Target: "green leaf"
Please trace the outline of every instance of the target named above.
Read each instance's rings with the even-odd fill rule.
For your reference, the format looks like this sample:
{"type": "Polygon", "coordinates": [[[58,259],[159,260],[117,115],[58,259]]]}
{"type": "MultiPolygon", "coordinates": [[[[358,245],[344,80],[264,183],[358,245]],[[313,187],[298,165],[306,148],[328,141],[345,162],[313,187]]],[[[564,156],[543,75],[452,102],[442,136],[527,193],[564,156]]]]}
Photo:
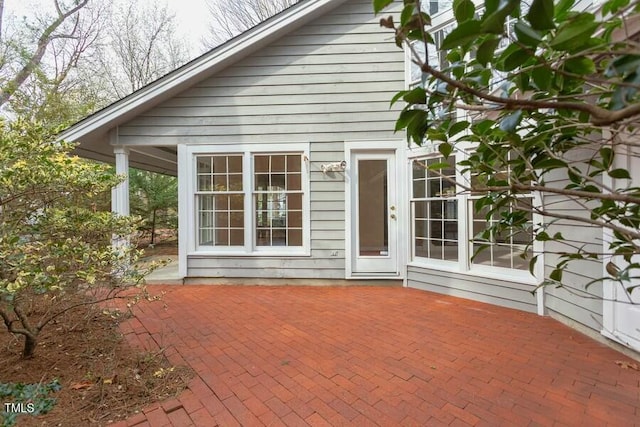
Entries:
{"type": "Polygon", "coordinates": [[[629,4],[629,0],[610,0],[606,2],[605,2],[603,6],[603,12],[604,14],[611,13],[616,13],[619,9],[628,5],[629,4]]]}
{"type": "Polygon", "coordinates": [[[517,37],[519,42],[526,46],[534,47],[538,45],[542,40],[542,35],[537,31],[532,28],[523,21],[518,21],[514,26],[515,33],[517,37]]]}
{"type": "Polygon", "coordinates": [[[485,119],[485,120],[480,121],[473,124],[472,129],[473,133],[478,135],[482,135],[483,136],[487,134],[495,124],[495,121],[489,119],[485,119]]]}
{"type": "Polygon", "coordinates": [[[536,234],[535,239],[536,241],[545,242],[551,240],[551,238],[547,232],[543,231],[536,234]]]}
{"type": "Polygon", "coordinates": [[[553,0],[534,0],[527,15],[527,19],[531,25],[532,28],[536,30],[545,30],[554,29],[555,25],[553,20],[554,16],[554,5],[553,0]]]}
{"type": "Polygon", "coordinates": [[[439,152],[446,158],[448,158],[453,151],[453,146],[446,142],[442,142],[444,143],[439,144],[438,149],[439,152]]]}
{"type": "Polygon", "coordinates": [[[388,6],[394,1],[392,0],[373,0],[373,5],[375,14],[377,14],[387,7],[388,6]]]}
{"type": "Polygon", "coordinates": [[[426,111],[419,109],[411,109],[409,110],[404,110],[396,123],[396,131],[402,128],[406,128],[407,136],[407,140],[413,140],[416,144],[421,145],[423,141],[425,132],[428,130],[428,114],[426,111]]]}
{"type": "Polygon", "coordinates": [[[573,7],[575,0],[561,0],[556,4],[554,16],[556,20],[560,21],[564,21],[567,17],[573,7]]]}
{"type": "Polygon", "coordinates": [[[599,152],[602,158],[602,163],[605,168],[609,168],[613,164],[614,154],[613,149],[609,147],[603,147],[601,148],[600,148],[599,152]]]}
{"type": "Polygon", "coordinates": [[[413,16],[414,11],[415,7],[413,3],[412,3],[405,6],[401,14],[401,24],[402,26],[406,26],[409,22],[413,16]]]}
{"type": "Polygon", "coordinates": [[[494,59],[495,51],[499,44],[499,40],[496,36],[492,36],[483,42],[482,42],[477,51],[476,58],[481,65],[485,66],[494,59]]]}
{"type": "Polygon", "coordinates": [[[513,113],[506,116],[502,118],[499,125],[500,129],[506,132],[510,133],[514,133],[517,127],[520,123],[522,119],[522,110],[518,110],[513,113]]]}
{"type": "Polygon", "coordinates": [[[550,41],[549,46],[554,49],[558,50],[571,52],[579,50],[588,44],[599,25],[595,20],[595,15],[588,13],[580,13],[564,24],[559,28],[554,38],[550,41]]]}
{"type": "Polygon", "coordinates": [[[608,175],[611,177],[615,179],[632,179],[628,170],[619,168],[620,169],[614,169],[610,171],[608,171],[608,175]]]}
{"type": "Polygon", "coordinates": [[[471,20],[462,23],[452,30],[443,41],[441,47],[442,50],[446,50],[461,46],[474,40],[482,34],[480,21],[475,20],[471,20]]]}
{"type": "Polygon", "coordinates": [[[516,43],[513,43],[507,47],[500,56],[496,65],[496,68],[501,71],[512,71],[517,68],[524,64],[531,56],[527,51],[523,49],[516,43]]]}
{"type": "Polygon", "coordinates": [[[427,100],[426,92],[424,88],[420,87],[417,87],[404,94],[403,99],[406,102],[410,104],[426,104],[427,100]]]}
{"type": "Polygon", "coordinates": [[[627,54],[617,58],[606,68],[605,77],[622,76],[630,72],[635,72],[640,66],[640,55],[631,54],[627,54]]]}
{"type": "Polygon", "coordinates": [[[498,9],[491,13],[488,12],[483,16],[481,28],[484,31],[496,34],[503,34],[505,30],[505,21],[508,15],[512,13],[520,3],[519,0],[507,0],[506,3],[500,2],[498,9]]]}
{"type": "MultiPolygon", "coordinates": [[[[538,257],[538,255],[536,255],[532,257],[529,262],[529,271],[533,276],[534,274],[534,270],[537,263],[538,257]]],[[[534,296],[537,289],[537,288],[531,292],[533,293],[531,294],[534,294],[534,296]]]]}
{"type": "Polygon", "coordinates": [[[439,171],[444,169],[448,169],[453,168],[451,164],[447,162],[438,162],[440,163],[429,164],[427,168],[427,169],[435,171],[439,171]]]}
{"type": "Polygon", "coordinates": [[[393,106],[396,102],[404,97],[408,92],[409,91],[404,90],[396,93],[393,97],[390,103],[391,106],[393,106]]]}
{"type": "Polygon", "coordinates": [[[569,189],[572,188],[576,188],[576,186],[582,183],[583,178],[579,175],[574,172],[570,169],[567,169],[567,174],[572,184],[566,186],[565,188],[569,189]]]}
{"type": "Polygon", "coordinates": [[[567,60],[564,65],[566,70],[574,74],[582,75],[591,74],[595,73],[596,69],[595,64],[593,60],[587,57],[575,57],[567,60]]]}
{"type": "Polygon", "coordinates": [[[414,109],[405,109],[400,113],[399,117],[396,122],[395,131],[398,131],[407,127],[412,121],[416,120],[420,120],[424,117],[426,117],[426,112],[422,110],[414,109]]]}
{"type": "Polygon", "coordinates": [[[557,268],[553,270],[549,276],[550,279],[557,282],[561,282],[562,281],[563,271],[562,269],[557,268]]]}
{"type": "Polygon", "coordinates": [[[559,168],[563,168],[567,167],[567,163],[560,159],[547,158],[540,161],[534,162],[533,166],[537,169],[541,169],[546,171],[559,168]]]}
{"type": "Polygon", "coordinates": [[[515,82],[518,89],[523,93],[528,91],[531,89],[530,82],[530,74],[528,73],[520,73],[515,76],[514,82],[515,82]]]}
{"type": "Polygon", "coordinates": [[[432,142],[437,141],[441,141],[445,142],[449,139],[448,138],[446,133],[440,130],[440,128],[429,128],[427,131],[425,136],[432,142]]]}
{"type": "Polygon", "coordinates": [[[460,23],[473,19],[475,12],[475,6],[472,0],[454,0],[453,4],[454,14],[457,22],[460,23]]]}
{"type": "Polygon", "coordinates": [[[470,123],[467,121],[459,121],[461,122],[456,122],[452,124],[449,128],[448,133],[449,137],[452,137],[457,134],[465,130],[469,127],[470,123]]]}
{"type": "Polygon", "coordinates": [[[490,14],[494,12],[498,9],[500,2],[500,0],[485,0],[484,5],[486,13],[490,14]]]}

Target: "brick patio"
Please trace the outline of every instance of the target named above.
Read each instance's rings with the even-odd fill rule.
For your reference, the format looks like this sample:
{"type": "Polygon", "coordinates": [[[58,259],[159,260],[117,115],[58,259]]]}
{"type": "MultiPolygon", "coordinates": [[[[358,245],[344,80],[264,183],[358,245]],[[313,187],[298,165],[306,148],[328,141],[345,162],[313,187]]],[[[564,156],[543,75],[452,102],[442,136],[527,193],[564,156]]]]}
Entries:
{"type": "Polygon", "coordinates": [[[179,398],[158,403],[117,426],[341,426],[465,426],[557,426],[640,426],[640,372],[623,366],[632,360],[549,318],[480,303],[405,288],[355,287],[155,286],[151,291],[165,290],[164,303],[146,303],[138,308],[138,316],[122,326],[127,338],[138,345],[166,347],[172,364],[189,364],[197,374],[179,398]]]}

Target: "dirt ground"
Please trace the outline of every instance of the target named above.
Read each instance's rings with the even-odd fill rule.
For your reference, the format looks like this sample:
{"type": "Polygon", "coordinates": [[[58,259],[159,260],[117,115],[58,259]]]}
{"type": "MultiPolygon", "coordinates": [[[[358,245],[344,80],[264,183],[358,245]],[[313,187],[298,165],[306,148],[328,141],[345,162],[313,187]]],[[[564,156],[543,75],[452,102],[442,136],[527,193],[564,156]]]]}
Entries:
{"type": "MultiPolygon", "coordinates": [[[[17,426],[103,426],[115,421],[124,419],[140,411],[148,404],[174,396],[184,389],[192,374],[187,367],[171,366],[161,352],[151,353],[130,346],[119,332],[119,323],[128,321],[129,313],[94,307],[71,311],[43,330],[34,358],[26,360],[21,359],[23,339],[0,329],[0,383],[12,382],[47,384],[56,378],[62,386],[61,390],[50,395],[58,401],[51,412],[36,417],[19,416],[17,426]]],[[[151,249],[160,255],[169,253],[176,244],[164,242],[151,249]]],[[[0,426],[4,422],[0,416],[0,426]]]]}
{"type": "Polygon", "coordinates": [[[137,242],[138,248],[144,250],[144,256],[147,257],[163,255],[178,255],[178,249],[177,230],[158,230],[157,233],[154,246],[149,245],[150,241],[150,236],[146,235],[141,237],[137,242]]]}

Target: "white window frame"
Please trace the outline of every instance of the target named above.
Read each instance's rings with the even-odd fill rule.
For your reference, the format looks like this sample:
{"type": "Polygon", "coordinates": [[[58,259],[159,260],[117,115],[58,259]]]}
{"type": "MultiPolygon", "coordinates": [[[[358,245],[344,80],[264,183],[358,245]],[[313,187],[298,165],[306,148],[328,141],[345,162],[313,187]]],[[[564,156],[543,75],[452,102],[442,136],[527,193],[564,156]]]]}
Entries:
{"type": "Polygon", "coordinates": [[[310,243],[311,234],[310,207],[309,143],[296,143],[255,144],[187,145],[185,159],[188,165],[186,174],[188,182],[187,187],[187,203],[186,210],[188,241],[187,255],[212,256],[311,256],[310,243]],[[267,155],[290,154],[301,154],[301,166],[302,206],[303,213],[302,220],[302,246],[257,246],[256,241],[254,191],[254,155],[267,155]],[[244,246],[198,246],[198,215],[196,198],[197,186],[197,157],[209,155],[242,155],[243,169],[244,217],[244,246]]]}
{"type": "MultiPolygon", "coordinates": [[[[457,237],[456,239],[458,248],[457,260],[451,260],[417,256],[415,249],[416,235],[415,224],[416,220],[415,213],[415,205],[414,200],[422,202],[427,202],[427,210],[431,209],[430,202],[447,202],[454,201],[459,207],[459,196],[456,194],[452,196],[444,197],[423,197],[415,198],[413,192],[413,187],[414,183],[413,176],[413,166],[412,164],[414,160],[425,160],[437,158],[442,158],[440,154],[435,155],[421,156],[410,158],[410,169],[411,180],[409,188],[410,217],[411,235],[411,242],[410,247],[411,259],[429,260],[426,262],[437,264],[448,264],[453,267],[460,262],[460,238],[465,236],[460,233],[460,212],[458,206],[456,209],[456,221],[457,227],[456,231],[457,237]]],[[[454,159],[454,166],[456,183],[459,179],[459,170],[455,165],[455,156],[454,159]]],[[[455,188],[456,193],[460,193],[460,189],[457,184],[455,188]]],[[[429,179],[425,179],[425,187],[429,185],[429,179]]],[[[442,235],[443,243],[446,237],[442,235]]],[[[426,240],[432,240],[429,236],[426,240]]],[[[425,195],[427,190],[425,189],[425,195]]]]}
{"type": "MultiPolygon", "coordinates": [[[[195,238],[197,242],[195,246],[199,247],[232,248],[230,250],[236,249],[243,245],[203,245],[200,243],[201,239],[201,230],[200,226],[201,214],[200,205],[198,199],[204,196],[214,196],[214,223],[215,221],[215,197],[219,195],[225,195],[229,196],[243,194],[243,219],[246,214],[244,207],[244,198],[246,198],[246,192],[244,188],[244,164],[242,164],[243,171],[241,176],[243,188],[241,191],[227,189],[224,191],[216,190],[213,185],[214,180],[212,178],[212,184],[210,190],[200,190],[199,183],[201,174],[198,171],[198,159],[200,158],[227,157],[233,156],[242,158],[242,154],[217,153],[213,154],[202,154],[194,155],[196,176],[194,194],[197,200],[194,202],[196,229],[195,238]]],[[[215,241],[216,231],[216,227],[208,227],[211,231],[213,240],[215,241]]],[[[228,226],[229,236],[229,240],[231,240],[230,231],[232,228],[228,226]]],[[[227,169],[226,176],[233,175],[227,169]]],[[[243,222],[243,236],[245,231],[243,222]]],[[[228,215],[232,214],[229,210],[228,215]]]]}
{"type": "MultiPolygon", "coordinates": [[[[473,198],[459,186],[457,186],[458,220],[458,261],[442,260],[418,257],[414,254],[415,248],[414,212],[410,213],[410,258],[408,264],[412,266],[452,272],[532,285],[538,285],[543,275],[543,257],[539,256],[536,262],[533,275],[527,270],[513,269],[503,267],[471,264],[472,249],[471,234],[471,220],[473,212],[469,208],[469,201],[473,198]]],[[[407,159],[409,164],[408,170],[411,171],[412,161],[442,156],[437,149],[437,143],[426,143],[423,147],[413,148],[408,151],[407,159]]],[[[460,183],[470,179],[463,174],[457,164],[468,157],[471,147],[467,150],[458,150],[454,153],[456,166],[456,180],[460,183]]],[[[408,184],[408,191],[411,201],[413,193],[413,177],[412,172],[407,174],[408,184]]],[[[538,254],[542,252],[541,242],[533,242],[533,254],[538,254]]],[[[534,205],[540,206],[541,202],[539,195],[534,192],[532,196],[534,205]]],[[[533,225],[540,223],[542,219],[540,215],[533,213],[533,225]]]]}

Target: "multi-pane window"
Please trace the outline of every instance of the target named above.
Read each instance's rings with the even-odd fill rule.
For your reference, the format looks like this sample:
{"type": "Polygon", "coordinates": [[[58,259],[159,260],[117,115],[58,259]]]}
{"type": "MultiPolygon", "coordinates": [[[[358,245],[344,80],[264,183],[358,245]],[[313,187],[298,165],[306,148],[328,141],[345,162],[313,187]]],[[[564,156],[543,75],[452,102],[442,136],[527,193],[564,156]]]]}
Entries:
{"type": "Polygon", "coordinates": [[[243,180],[243,167],[241,155],[214,155],[197,157],[197,184],[196,199],[198,222],[198,242],[200,246],[244,246],[244,203],[243,180]]]}
{"type": "Polygon", "coordinates": [[[253,193],[255,213],[256,246],[303,246],[303,207],[302,168],[302,156],[298,154],[261,154],[254,156],[254,189],[253,193]]]}
{"type": "MultiPolygon", "coordinates": [[[[530,243],[533,237],[533,219],[532,212],[533,197],[531,193],[518,194],[516,201],[505,207],[493,210],[493,206],[486,206],[477,212],[473,204],[484,194],[480,192],[475,192],[468,199],[468,208],[472,218],[472,225],[470,229],[470,236],[472,243],[472,252],[476,256],[470,261],[475,265],[481,265],[523,270],[528,269],[528,263],[532,256],[530,243]],[[524,218],[519,216],[518,226],[509,228],[499,227],[499,232],[495,227],[500,221],[502,217],[513,218],[513,211],[525,212],[524,218]]],[[[505,168],[493,174],[495,181],[510,182],[512,178],[509,161],[505,168]]],[[[471,185],[476,188],[482,188],[486,183],[480,181],[479,176],[471,175],[471,185]]],[[[514,153],[510,152],[506,160],[510,161],[514,153]]]]}
{"type": "Polygon", "coordinates": [[[414,54],[418,56],[420,62],[425,62],[439,70],[445,70],[449,67],[449,63],[446,58],[446,52],[435,48],[440,46],[447,35],[455,28],[454,25],[449,25],[437,30],[433,31],[432,36],[434,40],[435,46],[429,44],[428,51],[423,41],[415,41],[411,42],[411,48],[408,53],[410,64],[410,77],[409,88],[420,86],[424,87],[426,82],[422,79],[426,77],[421,68],[415,61],[414,54]]]}
{"type": "MultiPolygon", "coordinates": [[[[533,218],[531,213],[509,218],[517,219],[518,227],[505,228],[500,226],[500,231],[484,231],[498,223],[501,218],[523,208],[525,212],[530,211],[533,203],[532,193],[524,193],[517,196],[516,202],[487,216],[491,206],[487,206],[476,213],[473,205],[484,193],[478,192],[470,194],[456,191],[456,177],[455,160],[453,156],[446,160],[442,157],[431,157],[412,160],[411,205],[412,237],[412,250],[414,259],[432,260],[458,262],[461,269],[477,266],[494,267],[521,270],[527,270],[532,254],[531,242],[533,237],[533,218]],[[460,259],[460,254],[466,254],[467,259],[460,259]],[[460,234],[461,230],[468,230],[464,235],[460,234]]],[[[495,174],[496,178],[509,180],[509,170],[495,174]]],[[[478,184],[476,177],[471,177],[472,184],[478,184]]]]}
{"type": "Polygon", "coordinates": [[[529,244],[532,239],[533,220],[530,212],[526,215],[523,227],[487,232],[488,236],[483,236],[485,230],[497,224],[500,220],[500,215],[513,213],[514,208],[531,209],[532,196],[523,196],[517,199],[520,206],[512,204],[503,209],[494,211],[487,219],[487,215],[492,207],[488,206],[476,212],[473,205],[474,199],[469,200],[469,209],[472,213],[473,225],[471,230],[472,238],[472,253],[477,253],[472,262],[473,264],[524,270],[528,269],[528,263],[532,256],[529,244]],[[523,259],[522,254],[526,253],[527,257],[523,259]]]}
{"type": "Polygon", "coordinates": [[[259,247],[271,247],[276,246],[299,247],[303,246],[303,215],[302,154],[253,154],[251,189],[245,188],[243,182],[243,166],[245,154],[217,154],[196,156],[196,198],[198,245],[220,247],[244,247],[248,245],[259,247]],[[254,230],[246,231],[245,202],[248,196],[251,203],[254,230]]]}
{"type": "Polygon", "coordinates": [[[447,160],[443,158],[433,158],[422,160],[413,160],[412,165],[412,203],[414,238],[414,255],[418,257],[442,260],[456,261],[458,257],[458,211],[456,193],[454,161],[452,157],[447,160]],[[448,167],[430,171],[429,166],[439,163],[448,163],[448,167]]]}

